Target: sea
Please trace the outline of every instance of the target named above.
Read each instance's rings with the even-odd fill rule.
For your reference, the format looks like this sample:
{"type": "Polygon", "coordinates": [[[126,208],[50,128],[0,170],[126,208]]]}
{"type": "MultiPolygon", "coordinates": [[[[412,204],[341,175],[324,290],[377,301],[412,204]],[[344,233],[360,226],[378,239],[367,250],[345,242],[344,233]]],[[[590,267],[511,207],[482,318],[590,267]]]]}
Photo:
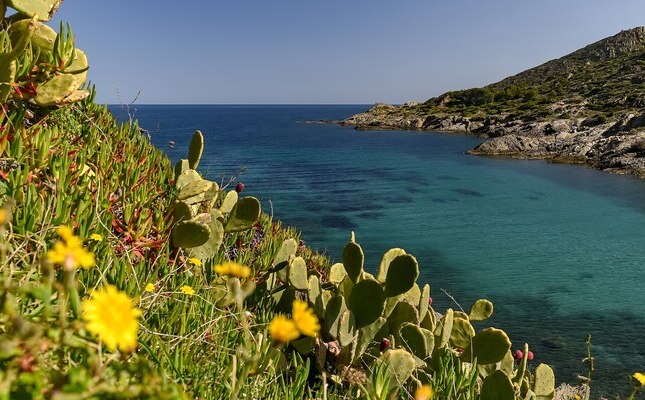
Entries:
{"type": "Polygon", "coordinates": [[[500,327],[508,333],[516,350],[528,342],[535,355],[534,366],[543,361],[553,367],[559,382],[577,383],[579,375],[588,375],[586,338],[590,334],[595,366],[592,382],[595,395],[628,392],[630,374],[645,370],[645,181],[626,175],[615,175],[576,165],[554,164],[537,160],[524,160],[466,155],[483,139],[465,135],[410,131],[358,131],[350,127],[310,122],[321,120],[339,120],[367,109],[369,105],[134,105],[109,107],[119,120],[137,119],[155,145],[175,161],[185,157],[192,133],[198,128],[205,136],[205,149],[199,169],[208,179],[227,182],[233,177],[247,185],[244,194],[261,198],[264,211],[301,231],[305,243],[338,261],[353,230],[366,255],[366,270],[375,272],[385,251],[396,246],[404,249],[420,261],[420,284],[430,283],[435,309],[440,312],[448,308],[469,310],[475,300],[486,297],[494,303],[494,317],[475,327],[500,327]]]}

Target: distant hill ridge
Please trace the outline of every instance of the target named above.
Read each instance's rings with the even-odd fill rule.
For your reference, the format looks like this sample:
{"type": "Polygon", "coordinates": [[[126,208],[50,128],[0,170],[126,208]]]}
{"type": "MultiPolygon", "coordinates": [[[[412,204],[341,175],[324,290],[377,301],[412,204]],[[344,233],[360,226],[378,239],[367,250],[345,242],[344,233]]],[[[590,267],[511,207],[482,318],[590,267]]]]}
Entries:
{"type": "Polygon", "coordinates": [[[561,162],[582,163],[613,172],[629,172],[645,177],[645,27],[637,27],[606,38],[559,58],[483,87],[448,92],[421,103],[409,102],[401,106],[378,104],[367,111],[336,122],[363,130],[382,129],[405,129],[452,132],[467,132],[492,139],[472,150],[471,154],[502,155],[523,158],[542,158],[561,162]]]}
{"type": "Polygon", "coordinates": [[[566,72],[571,72],[582,63],[591,62],[600,62],[610,60],[637,52],[641,52],[645,51],[645,25],[631,29],[622,31],[615,35],[598,41],[573,52],[563,57],[549,61],[543,64],[502,80],[489,86],[505,86],[520,83],[533,83],[537,82],[541,83],[547,80],[555,74],[566,72]]]}

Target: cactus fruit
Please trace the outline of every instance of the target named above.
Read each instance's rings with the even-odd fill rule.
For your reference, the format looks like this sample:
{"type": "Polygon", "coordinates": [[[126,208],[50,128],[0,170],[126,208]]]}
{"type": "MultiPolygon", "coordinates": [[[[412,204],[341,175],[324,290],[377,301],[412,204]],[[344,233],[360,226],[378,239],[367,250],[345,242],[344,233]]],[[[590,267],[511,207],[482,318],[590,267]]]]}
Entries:
{"type": "Polygon", "coordinates": [[[393,297],[405,293],[412,288],[419,274],[417,259],[410,255],[406,254],[395,257],[389,265],[387,272],[387,276],[385,284],[385,293],[387,297],[393,297]]]}
{"type": "Polygon", "coordinates": [[[225,227],[225,232],[229,233],[241,231],[252,228],[255,223],[259,220],[261,213],[261,206],[259,201],[254,197],[244,197],[238,201],[230,213],[229,218],[225,227]]]}
{"type": "Polygon", "coordinates": [[[380,351],[383,352],[387,351],[390,347],[391,343],[389,339],[388,338],[384,338],[381,340],[380,347],[380,351]]]}
{"type": "Polygon", "coordinates": [[[405,250],[398,248],[394,248],[389,250],[384,254],[381,262],[379,268],[379,272],[377,276],[377,280],[382,283],[386,282],[388,268],[393,259],[401,255],[406,254],[405,250]]]}
{"type": "Polygon", "coordinates": [[[493,364],[502,360],[511,347],[511,343],[508,337],[504,331],[494,328],[488,328],[479,332],[473,337],[471,345],[467,347],[461,356],[461,359],[466,362],[470,362],[476,357],[479,364],[493,364]]]}
{"type": "Polygon", "coordinates": [[[527,360],[530,361],[532,361],[534,358],[534,353],[531,351],[529,351],[527,356],[527,360]]]}
{"type": "Polygon", "coordinates": [[[347,305],[354,315],[357,328],[361,328],[371,324],[377,320],[383,313],[385,301],[385,296],[382,287],[377,281],[369,279],[364,279],[357,283],[353,288],[347,300],[347,305]]]}
{"type": "Polygon", "coordinates": [[[470,311],[469,318],[472,321],[482,321],[488,319],[493,313],[493,303],[488,300],[484,299],[478,299],[472,306],[470,311]]]}
{"type": "Polygon", "coordinates": [[[236,185],[235,190],[235,192],[240,193],[244,191],[245,189],[245,184],[241,182],[240,182],[236,185]]]}
{"type": "Polygon", "coordinates": [[[353,238],[346,246],[343,252],[343,265],[348,276],[354,284],[356,283],[361,276],[363,271],[364,259],[364,254],[361,246],[354,242],[353,238]]]}
{"type": "Polygon", "coordinates": [[[195,170],[198,166],[203,152],[204,144],[204,139],[202,134],[198,129],[193,135],[189,146],[188,159],[189,164],[189,168],[195,170]]]}
{"type": "Polygon", "coordinates": [[[206,224],[191,220],[180,222],[176,224],[172,232],[172,242],[176,247],[191,248],[199,246],[205,243],[208,239],[211,232],[209,226],[206,224]]]}
{"type": "Polygon", "coordinates": [[[513,355],[514,359],[519,361],[520,360],[524,357],[524,355],[522,351],[518,349],[513,352],[513,355]]]}
{"type": "Polygon", "coordinates": [[[407,351],[400,349],[393,350],[389,349],[376,361],[380,364],[385,366],[387,372],[390,377],[390,383],[395,386],[400,387],[404,385],[407,380],[411,377],[416,365],[414,357],[407,351]]]}
{"type": "Polygon", "coordinates": [[[41,21],[49,21],[62,2],[62,0],[7,0],[7,5],[19,12],[21,14],[30,18],[34,17],[41,21]]]}
{"type": "Polygon", "coordinates": [[[486,377],[483,382],[480,395],[481,400],[515,400],[515,389],[510,379],[504,372],[497,370],[486,377]]]}

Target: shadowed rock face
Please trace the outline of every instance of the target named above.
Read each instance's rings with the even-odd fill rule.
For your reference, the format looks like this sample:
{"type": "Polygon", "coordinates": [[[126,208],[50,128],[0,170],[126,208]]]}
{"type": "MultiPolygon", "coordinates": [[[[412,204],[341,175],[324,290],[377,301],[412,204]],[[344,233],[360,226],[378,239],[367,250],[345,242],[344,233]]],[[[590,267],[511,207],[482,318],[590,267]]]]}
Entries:
{"type": "Polygon", "coordinates": [[[632,173],[645,178],[645,26],[617,33],[559,59],[551,61],[483,88],[447,93],[421,104],[409,102],[401,106],[377,104],[367,111],[336,122],[342,125],[351,125],[361,130],[390,129],[436,131],[467,133],[490,139],[468,153],[473,154],[547,159],[558,162],[581,163],[611,172],[632,173]]]}

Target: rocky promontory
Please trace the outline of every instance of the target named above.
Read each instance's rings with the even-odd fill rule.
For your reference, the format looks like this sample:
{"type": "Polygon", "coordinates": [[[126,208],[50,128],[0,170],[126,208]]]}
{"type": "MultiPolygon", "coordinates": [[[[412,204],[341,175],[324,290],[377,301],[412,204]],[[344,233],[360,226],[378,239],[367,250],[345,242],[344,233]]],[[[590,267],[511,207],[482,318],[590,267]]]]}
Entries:
{"type": "Polygon", "coordinates": [[[400,106],[377,104],[367,111],[336,122],[342,125],[350,125],[362,130],[415,130],[466,133],[490,139],[468,152],[477,155],[504,156],[529,159],[544,159],[556,162],[578,163],[615,173],[631,173],[645,178],[645,26],[618,33],[570,54],[485,87],[449,92],[422,103],[410,102],[400,106]]]}

